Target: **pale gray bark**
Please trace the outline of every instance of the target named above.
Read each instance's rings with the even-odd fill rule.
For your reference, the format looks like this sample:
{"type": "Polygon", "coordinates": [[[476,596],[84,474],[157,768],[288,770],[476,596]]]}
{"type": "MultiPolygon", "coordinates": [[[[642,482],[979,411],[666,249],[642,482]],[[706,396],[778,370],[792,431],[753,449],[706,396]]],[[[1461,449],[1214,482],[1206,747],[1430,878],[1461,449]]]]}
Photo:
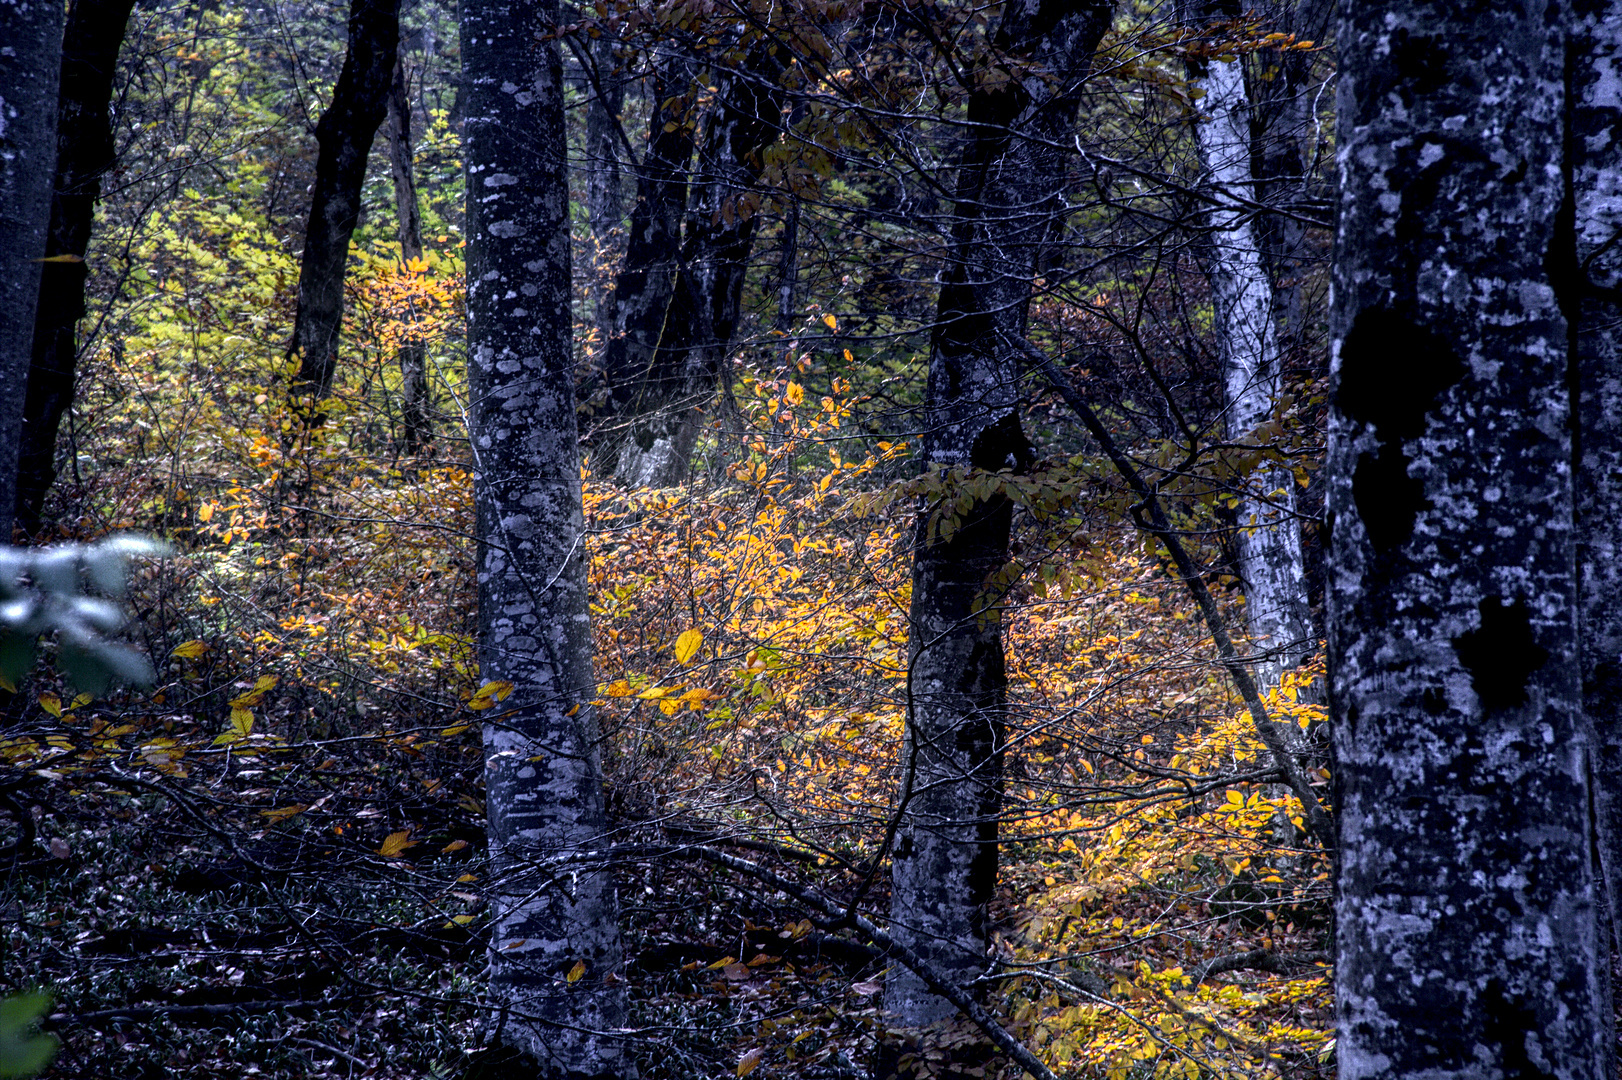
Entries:
{"type": "Polygon", "coordinates": [[[1571,62],[1571,129],[1566,140],[1573,215],[1573,249],[1569,252],[1567,316],[1574,321],[1573,347],[1579,392],[1578,457],[1578,562],[1583,591],[1580,619],[1586,712],[1595,734],[1595,790],[1601,861],[1606,880],[1612,936],[1622,928],[1622,1],[1586,0],[1575,5],[1573,34],[1567,46],[1571,62]]]}
{"type": "Polygon", "coordinates": [[[0,377],[11,391],[0,396],[0,543],[9,542],[17,497],[18,457],[37,303],[50,214],[50,196],[56,157],[56,134],[63,13],[62,4],[35,0],[0,0],[0,377]]]}
{"type": "MultiPolygon", "coordinates": [[[[1239,208],[1233,197],[1253,201],[1255,185],[1251,167],[1250,109],[1241,60],[1209,59],[1191,76],[1191,85],[1204,90],[1196,136],[1202,166],[1224,206],[1211,213],[1210,275],[1215,309],[1214,332],[1222,365],[1226,436],[1231,443],[1254,445],[1256,428],[1272,419],[1281,389],[1281,359],[1272,288],[1248,209],[1239,208]]],[[[1258,684],[1264,689],[1276,684],[1281,674],[1301,663],[1313,650],[1300,531],[1295,512],[1295,482],[1290,470],[1277,462],[1264,462],[1249,474],[1237,511],[1239,528],[1235,539],[1240,575],[1244,583],[1247,619],[1258,684]]]]}
{"type": "Polygon", "coordinates": [[[1566,10],[1543,0],[1517,5],[1461,5],[1443,0],[1386,0],[1344,5],[1336,40],[1341,53],[1337,133],[1342,182],[1331,317],[1334,350],[1328,498],[1334,526],[1328,592],[1340,863],[1336,916],[1337,1073],[1342,1078],[1600,1077],[1608,1075],[1585,730],[1578,658],[1567,332],[1552,253],[1562,246],[1564,86],[1566,10]]]}
{"type": "Polygon", "coordinates": [[[463,0],[461,7],[468,204],[469,433],[475,462],[481,675],[516,688],[485,729],[487,810],[496,877],[492,883],[491,992],[506,1012],[503,1036],[537,1058],[542,1076],[620,1078],[634,1073],[620,1035],[626,1010],[615,893],[606,867],[591,857],[604,846],[604,807],[594,695],[571,343],[569,227],[561,63],[555,42],[557,0],[463,0]]]}
{"type": "MultiPolygon", "coordinates": [[[[966,114],[974,133],[959,154],[952,242],[942,281],[928,377],[926,461],[944,468],[1019,469],[1030,459],[1017,410],[1025,317],[1038,256],[1051,233],[1065,183],[1065,160],[1051,148],[1068,141],[1092,54],[1108,25],[1111,5],[1103,0],[1049,0],[1006,7],[992,45],[1019,62],[1020,82],[990,82],[972,93],[966,114]]],[[[987,967],[988,906],[996,880],[1006,678],[998,605],[1002,601],[986,581],[1007,560],[1011,505],[999,498],[970,507],[949,539],[930,533],[931,506],[922,508],[916,528],[911,614],[908,713],[892,868],[891,935],[954,985],[967,988],[987,967]]],[[[886,977],[885,1007],[899,1026],[924,1026],[956,1015],[958,1008],[911,969],[901,968],[886,977]]]]}

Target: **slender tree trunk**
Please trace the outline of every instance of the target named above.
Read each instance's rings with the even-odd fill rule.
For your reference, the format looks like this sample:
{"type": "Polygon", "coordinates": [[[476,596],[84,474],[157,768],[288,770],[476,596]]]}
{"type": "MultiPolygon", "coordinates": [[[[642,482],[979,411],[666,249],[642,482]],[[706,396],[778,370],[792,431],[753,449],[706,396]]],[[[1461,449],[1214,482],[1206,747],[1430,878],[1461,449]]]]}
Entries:
{"type": "MultiPolygon", "coordinates": [[[[388,103],[387,128],[392,175],[403,260],[408,264],[423,258],[420,211],[414,181],[414,157],[410,126],[411,109],[403,55],[396,58],[388,103]]],[[[408,452],[417,453],[427,448],[433,437],[425,343],[414,333],[397,350],[397,359],[401,373],[401,406],[405,445],[408,452]]]]}
{"type": "Polygon", "coordinates": [[[60,421],[74,398],[77,346],[74,329],[84,314],[88,267],[85,260],[103,176],[115,165],[110,105],[116,63],[134,0],[75,0],[68,14],[63,40],[58,114],[56,163],[45,255],[43,267],[35,324],[19,455],[16,524],[31,537],[39,532],[41,507],[55,476],[55,454],[60,421]]]}
{"type": "Polygon", "coordinates": [[[542,1077],[628,1077],[635,1073],[617,1032],[626,1022],[614,888],[607,867],[591,858],[604,844],[605,822],[592,663],[571,340],[569,208],[561,63],[555,42],[557,0],[461,0],[466,120],[470,438],[475,461],[481,674],[485,680],[512,682],[514,690],[485,729],[488,823],[496,876],[492,883],[491,988],[506,1014],[505,1038],[536,1058],[542,1077]]]}
{"type": "MultiPolygon", "coordinates": [[[[586,114],[587,212],[595,264],[603,268],[620,265],[624,249],[621,159],[624,155],[620,117],[624,107],[626,78],[615,52],[616,40],[606,34],[591,43],[591,60],[596,75],[586,90],[590,96],[586,114]]],[[[615,296],[612,287],[601,287],[605,279],[600,271],[591,277],[596,286],[593,308],[601,349],[615,332],[615,296]]]]}
{"type": "MultiPolygon", "coordinates": [[[[1274,290],[1247,210],[1223,208],[1211,213],[1212,243],[1210,273],[1215,309],[1214,330],[1222,365],[1226,436],[1231,443],[1253,444],[1257,428],[1272,418],[1281,390],[1282,361],[1274,310],[1274,290]]],[[[1245,478],[1246,490],[1237,508],[1239,527],[1236,539],[1240,575],[1244,583],[1251,652],[1256,659],[1257,680],[1265,689],[1314,652],[1305,581],[1305,564],[1295,508],[1295,482],[1290,470],[1276,462],[1264,462],[1245,478]]],[[[1210,58],[1194,63],[1190,85],[1204,91],[1196,137],[1201,163],[1219,198],[1254,200],[1255,186],[1251,165],[1250,109],[1241,59],[1210,58]]]]}
{"type": "Polygon", "coordinates": [[[290,352],[298,355],[300,364],[293,390],[311,406],[330,394],[343,312],[343,291],[350,241],[362,209],[362,189],[372,142],[387,113],[399,42],[399,0],[351,0],[348,28],[348,51],[330,102],[316,126],[319,149],[312,201],[301,262],[297,310],[290,352]]]}
{"type": "MultiPolygon", "coordinates": [[[[996,53],[1020,65],[1019,79],[990,80],[972,94],[967,111],[974,133],[959,158],[952,245],[941,288],[928,377],[925,455],[931,467],[995,471],[1026,466],[1030,455],[1016,408],[1025,319],[1036,260],[1051,231],[1066,172],[1064,158],[1050,148],[1065,141],[1075,121],[1081,83],[1111,16],[1107,0],[1045,0],[1034,5],[1007,5],[993,42],[996,53]]],[[[1006,677],[998,607],[1003,599],[987,581],[1007,560],[1011,506],[998,497],[970,508],[950,537],[929,528],[934,506],[922,509],[917,524],[910,624],[909,714],[904,746],[900,821],[892,857],[891,935],[963,988],[987,968],[987,911],[996,877],[1006,677]]],[[[891,969],[885,987],[885,1005],[896,1024],[916,1028],[949,1018],[958,1010],[910,971],[891,969]]]]}
{"type": "Polygon", "coordinates": [[[1572,349],[1579,397],[1577,465],[1578,566],[1583,587],[1580,618],[1585,710],[1595,735],[1595,790],[1600,851],[1609,902],[1608,912],[1613,938],[1622,928],[1622,253],[1616,241],[1622,230],[1622,102],[1622,0],[1584,0],[1574,6],[1574,31],[1566,49],[1571,60],[1568,106],[1572,123],[1566,138],[1574,227],[1567,267],[1577,307],[1567,303],[1566,315],[1573,322],[1572,349]]]}
{"type": "Polygon", "coordinates": [[[1566,12],[1554,4],[1467,6],[1440,0],[1384,0],[1341,7],[1337,137],[1342,179],[1331,324],[1335,357],[1329,457],[1331,665],[1340,861],[1336,915],[1337,1071],[1342,1080],[1375,1077],[1608,1077],[1587,741],[1578,650],[1566,306],[1571,298],[1552,254],[1571,248],[1559,135],[1565,122],[1566,12]]]}
{"type": "Polygon", "coordinates": [[[23,429],[24,395],[21,391],[28,379],[42,262],[45,253],[56,150],[56,130],[62,38],[62,5],[38,0],[0,0],[0,135],[0,375],[13,390],[0,398],[0,545],[10,541],[18,490],[18,449],[23,429]]]}

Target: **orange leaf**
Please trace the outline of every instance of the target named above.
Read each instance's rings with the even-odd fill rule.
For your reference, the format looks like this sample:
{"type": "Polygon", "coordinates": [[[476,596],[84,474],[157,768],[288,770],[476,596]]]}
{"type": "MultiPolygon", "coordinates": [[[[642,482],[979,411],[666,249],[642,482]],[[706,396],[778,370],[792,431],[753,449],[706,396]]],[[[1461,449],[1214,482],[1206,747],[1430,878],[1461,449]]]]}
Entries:
{"type": "Polygon", "coordinates": [[[409,830],[393,832],[387,836],[377,853],[389,858],[397,858],[406,850],[417,845],[417,841],[411,840],[409,830]]]}

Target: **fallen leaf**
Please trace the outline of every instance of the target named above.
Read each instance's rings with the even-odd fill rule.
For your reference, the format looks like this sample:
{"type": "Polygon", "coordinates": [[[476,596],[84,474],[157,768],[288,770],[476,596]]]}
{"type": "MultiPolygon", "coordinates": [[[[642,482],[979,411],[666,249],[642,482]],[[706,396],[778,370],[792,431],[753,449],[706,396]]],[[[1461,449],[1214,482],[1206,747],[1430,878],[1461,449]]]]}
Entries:
{"type": "Polygon", "coordinates": [[[417,845],[418,842],[410,839],[410,832],[406,830],[392,833],[386,837],[377,853],[389,858],[397,858],[406,850],[417,845]]]}
{"type": "Polygon", "coordinates": [[[763,1050],[757,1047],[750,1050],[741,1057],[737,1066],[736,1073],[737,1077],[745,1077],[755,1070],[761,1062],[763,1055],[763,1050]]]}

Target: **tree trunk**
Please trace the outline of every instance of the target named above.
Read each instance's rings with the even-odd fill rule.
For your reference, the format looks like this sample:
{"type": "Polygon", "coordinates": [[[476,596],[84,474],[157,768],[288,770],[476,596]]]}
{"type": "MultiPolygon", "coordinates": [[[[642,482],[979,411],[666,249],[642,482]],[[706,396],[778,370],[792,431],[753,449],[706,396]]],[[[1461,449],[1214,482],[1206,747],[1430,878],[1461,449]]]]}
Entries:
{"type": "MultiPolygon", "coordinates": [[[[644,298],[637,305],[643,317],[641,340],[616,357],[618,381],[611,383],[610,410],[622,433],[614,454],[614,474],[630,486],[666,487],[685,480],[705,408],[714,393],[721,366],[739,320],[744,279],[758,221],[758,205],[746,202],[763,169],[763,151],[780,136],[783,93],[778,84],[786,55],[763,41],[750,47],[739,71],[718,70],[715,82],[716,105],[706,117],[697,170],[690,183],[690,201],[678,262],[663,307],[644,298]],[[633,373],[623,361],[636,352],[646,356],[646,364],[633,373]]],[[[628,249],[627,274],[640,269],[628,249]]],[[[627,339],[632,331],[630,313],[623,308],[627,339]]]]}
{"type": "Polygon", "coordinates": [[[1336,917],[1337,1070],[1342,1080],[1379,1076],[1600,1078],[1608,1073],[1581,678],[1578,661],[1567,331],[1556,253],[1570,247],[1570,214],[1563,214],[1564,12],[1547,4],[1472,6],[1426,0],[1388,0],[1342,6],[1337,133],[1342,174],[1331,324],[1335,357],[1328,471],[1332,542],[1328,595],[1340,861],[1336,917]]]}
{"type": "MultiPolygon", "coordinates": [[[[402,258],[408,264],[423,257],[420,210],[414,182],[414,157],[410,128],[411,109],[403,56],[397,56],[388,101],[387,129],[402,258]]],[[[409,453],[417,453],[427,448],[433,439],[425,344],[414,332],[397,350],[397,359],[401,373],[401,406],[405,447],[409,453]]]]}
{"type": "Polygon", "coordinates": [[[399,0],[351,0],[348,28],[348,51],[328,108],[324,110],[315,130],[319,148],[312,201],[301,261],[297,310],[291,350],[301,360],[293,391],[309,408],[330,394],[343,311],[343,290],[350,241],[362,208],[362,189],[372,142],[386,115],[398,50],[399,28],[399,0]]]}
{"type": "MultiPolygon", "coordinates": [[[[930,467],[994,471],[1027,466],[1030,454],[1016,409],[1025,319],[1036,260],[1048,238],[1066,179],[1065,159],[1051,148],[1067,141],[1093,51],[1109,24],[1111,5],[1103,0],[1045,0],[1027,7],[1008,5],[993,41],[995,52],[1019,64],[1023,78],[992,81],[974,90],[967,108],[973,135],[960,154],[951,249],[943,275],[928,375],[925,456],[930,467]]],[[[909,702],[897,836],[892,856],[891,935],[965,988],[987,968],[987,909],[995,883],[1006,677],[998,607],[1003,599],[987,581],[1007,560],[1011,510],[1007,500],[996,498],[969,508],[950,537],[931,534],[931,506],[922,509],[917,523],[910,632],[909,702]]],[[[895,1024],[916,1028],[949,1018],[958,1010],[909,971],[892,969],[886,981],[885,1004],[895,1024]]]]}
{"type": "Polygon", "coordinates": [[[1622,930],[1622,332],[1622,257],[1615,240],[1622,231],[1622,144],[1615,133],[1622,129],[1622,100],[1615,94],[1622,72],[1622,1],[1586,0],[1576,5],[1570,43],[1569,130],[1566,140],[1574,222],[1573,245],[1566,262],[1577,307],[1565,310],[1573,325],[1572,345],[1579,397],[1577,465],[1578,568],[1582,584],[1580,619],[1585,711],[1595,735],[1595,791],[1600,849],[1612,936],[1622,930]]]}
{"type": "Polygon", "coordinates": [[[695,87],[690,62],[672,54],[661,59],[652,76],[648,96],[652,106],[646,150],[636,171],[637,193],[631,214],[624,261],[616,279],[611,302],[615,329],[605,342],[597,429],[592,432],[593,466],[598,476],[613,476],[617,470],[629,416],[634,413],[640,388],[659,364],[660,353],[671,351],[676,336],[667,325],[675,294],[682,219],[687,202],[688,176],[695,147],[694,126],[690,121],[695,87]]]}
{"type": "Polygon", "coordinates": [[[62,28],[62,4],[33,0],[0,0],[0,107],[0,378],[14,389],[0,403],[0,544],[10,542],[18,491],[18,449],[23,429],[24,393],[18,392],[28,381],[42,263],[46,248],[55,157],[62,28]]]}
{"type": "Polygon", "coordinates": [[[45,254],[48,261],[43,264],[19,454],[16,521],[25,534],[38,535],[43,500],[55,478],[55,454],[60,421],[74,399],[77,351],[75,328],[84,314],[88,267],[85,260],[103,176],[113,167],[115,153],[110,113],[115,66],[134,0],[75,0],[68,14],[63,41],[58,113],[56,165],[45,254]]]}
{"type": "MultiPolygon", "coordinates": [[[[589,94],[586,119],[587,211],[594,261],[599,268],[620,265],[623,253],[623,200],[621,194],[621,159],[624,155],[620,117],[624,107],[626,78],[615,52],[616,39],[605,34],[592,42],[590,52],[594,75],[585,91],[589,94]]],[[[598,283],[593,308],[601,348],[605,348],[615,329],[615,300],[613,288],[601,287],[604,277],[592,274],[593,283],[598,283]]]]}
{"type": "MultiPolygon", "coordinates": [[[[1245,493],[1238,504],[1237,565],[1244,584],[1247,620],[1258,685],[1265,690],[1315,651],[1305,584],[1305,564],[1295,508],[1295,481],[1289,467],[1267,460],[1245,478],[1245,493]]],[[[1210,272],[1215,312],[1214,332],[1222,365],[1225,433],[1230,443],[1254,444],[1256,429],[1271,419],[1281,390],[1282,365],[1274,307],[1274,292],[1248,211],[1233,206],[1212,212],[1210,272]]],[[[1204,91],[1196,137],[1201,163],[1220,200],[1253,199],[1255,186],[1251,168],[1250,110],[1241,60],[1210,58],[1195,64],[1190,86],[1204,91]]]]}
{"type": "Polygon", "coordinates": [[[629,1076],[635,1072],[617,1035],[626,1018],[615,894],[607,867],[592,856],[604,843],[604,804],[596,724],[571,339],[569,209],[561,63],[555,42],[557,0],[463,0],[461,8],[466,119],[470,440],[475,460],[481,674],[484,680],[512,682],[514,690],[485,729],[488,823],[496,876],[492,884],[491,988],[506,1016],[504,1037],[537,1059],[541,1075],[572,1078],[629,1076]]]}

